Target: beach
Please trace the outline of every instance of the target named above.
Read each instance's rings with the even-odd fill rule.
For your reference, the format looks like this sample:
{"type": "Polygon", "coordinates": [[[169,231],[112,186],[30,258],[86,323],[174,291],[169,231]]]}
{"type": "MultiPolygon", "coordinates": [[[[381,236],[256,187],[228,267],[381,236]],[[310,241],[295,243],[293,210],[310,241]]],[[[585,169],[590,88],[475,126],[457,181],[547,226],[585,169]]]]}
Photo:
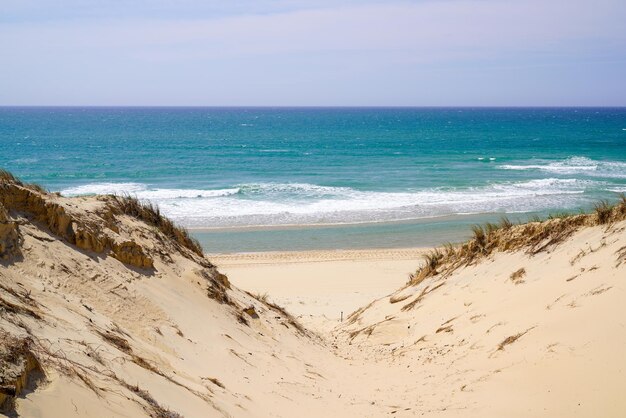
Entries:
{"type": "Polygon", "coordinates": [[[624,276],[626,249],[626,155],[623,138],[624,109],[402,109],[144,108],[42,109],[0,108],[0,166],[16,172],[0,171],[0,340],[0,410],[10,415],[33,417],[269,417],[464,417],[468,416],[617,417],[624,416],[624,276]]]}
{"type": "Polygon", "coordinates": [[[8,0],[0,2],[0,325],[0,417],[23,418],[626,418],[626,4],[626,0],[580,1],[417,0],[145,1],[8,0]]]}
{"type": "Polygon", "coordinates": [[[237,286],[258,295],[266,295],[272,301],[283,307],[305,325],[319,332],[325,332],[340,324],[343,315],[344,320],[352,312],[372,301],[389,294],[407,283],[410,274],[414,273],[423,255],[429,250],[426,248],[388,249],[266,252],[261,253],[218,254],[206,256],[237,286]]]}
{"type": "Polygon", "coordinates": [[[293,417],[340,416],[344,417],[417,416],[442,417],[493,416],[584,417],[596,415],[619,418],[626,410],[623,388],[625,361],[624,305],[626,256],[626,198],[615,205],[599,204],[593,213],[557,217],[518,225],[504,221],[475,228],[469,241],[436,249],[421,248],[204,254],[197,242],[152,207],[135,198],[114,196],[66,197],[23,183],[4,171],[0,175],[0,349],[0,410],[10,416],[55,417],[113,416],[126,417],[293,417]]]}

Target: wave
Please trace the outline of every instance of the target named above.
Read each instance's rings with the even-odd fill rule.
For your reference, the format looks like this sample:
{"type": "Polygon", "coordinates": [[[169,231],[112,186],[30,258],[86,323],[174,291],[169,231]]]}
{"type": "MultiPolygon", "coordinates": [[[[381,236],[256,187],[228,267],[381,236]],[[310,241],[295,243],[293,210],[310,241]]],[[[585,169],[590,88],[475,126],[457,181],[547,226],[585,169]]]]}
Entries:
{"type": "Polygon", "coordinates": [[[98,183],[70,188],[60,191],[64,195],[97,194],[130,194],[159,205],[163,213],[188,227],[206,227],[350,223],[415,219],[458,214],[490,212],[526,212],[558,207],[562,209],[579,205],[584,191],[597,189],[602,183],[589,180],[548,178],[519,182],[509,182],[469,188],[437,188],[396,192],[359,190],[347,187],[326,186],[304,183],[253,183],[212,190],[151,188],[142,183],[98,183]]]}
{"type": "Polygon", "coordinates": [[[140,183],[97,183],[68,188],[61,190],[61,194],[69,196],[105,194],[112,194],[123,195],[127,194],[135,196],[141,199],[153,200],[172,199],[214,197],[226,196],[239,193],[241,189],[235,188],[213,190],[191,189],[163,189],[161,188],[149,189],[147,185],[140,183]]]}
{"type": "Polygon", "coordinates": [[[38,162],[39,160],[40,159],[36,158],[32,157],[34,158],[20,158],[9,161],[10,163],[17,164],[33,164],[38,162]]]}
{"type": "Polygon", "coordinates": [[[546,160],[539,160],[534,164],[525,164],[515,165],[509,164],[505,165],[501,165],[497,168],[508,170],[537,170],[556,174],[569,175],[579,174],[589,176],[607,178],[626,178],[626,162],[610,161],[600,161],[594,160],[584,157],[574,156],[561,161],[556,161],[550,162],[546,160]]]}
{"type": "Polygon", "coordinates": [[[130,194],[138,191],[145,190],[146,185],[139,183],[134,183],[130,182],[126,183],[118,183],[107,182],[103,183],[97,183],[77,186],[64,189],[60,191],[61,194],[67,196],[89,195],[98,194],[130,194]]]}

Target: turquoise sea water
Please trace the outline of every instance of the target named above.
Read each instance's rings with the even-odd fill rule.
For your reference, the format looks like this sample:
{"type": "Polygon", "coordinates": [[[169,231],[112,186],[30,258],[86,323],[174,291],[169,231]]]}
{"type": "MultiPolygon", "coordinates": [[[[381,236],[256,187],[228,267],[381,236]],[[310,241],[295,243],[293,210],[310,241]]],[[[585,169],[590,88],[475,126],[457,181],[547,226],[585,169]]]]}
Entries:
{"type": "Polygon", "coordinates": [[[0,166],[23,178],[68,195],[99,193],[127,193],[158,203],[163,212],[191,229],[210,252],[327,248],[382,247],[428,245],[464,238],[471,223],[497,219],[504,213],[515,219],[524,219],[531,214],[588,209],[599,199],[615,200],[626,188],[626,108],[431,108],[4,108],[0,108],[0,166]]]}

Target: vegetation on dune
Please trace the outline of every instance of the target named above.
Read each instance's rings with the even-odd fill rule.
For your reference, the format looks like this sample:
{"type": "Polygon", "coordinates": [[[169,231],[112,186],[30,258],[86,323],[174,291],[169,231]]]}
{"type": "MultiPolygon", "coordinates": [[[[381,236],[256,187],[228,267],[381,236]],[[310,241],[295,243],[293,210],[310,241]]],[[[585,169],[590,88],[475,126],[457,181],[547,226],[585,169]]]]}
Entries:
{"type": "Polygon", "coordinates": [[[33,183],[25,183],[18,179],[11,173],[3,169],[0,169],[0,184],[10,184],[10,183],[27,188],[31,190],[46,194],[48,191],[43,187],[37,184],[33,183]]]}
{"type": "Polygon", "coordinates": [[[43,371],[39,362],[33,351],[33,342],[31,338],[18,337],[10,334],[0,328],[0,338],[3,342],[0,345],[0,415],[9,416],[17,416],[15,409],[15,399],[21,396],[23,392],[33,388],[40,381],[43,376],[43,371]]]}
{"type": "Polygon", "coordinates": [[[199,256],[203,256],[202,248],[199,242],[195,238],[191,237],[186,229],[177,225],[169,219],[161,214],[158,206],[146,201],[142,201],[133,196],[126,195],[124,196],[112,195],[109,206],[115,214],[122,214],[127,215],[142,221],[149,225],[154,226],[166,236],[182,246],[192,251],[199,256]]]}
{"type": "Polygon", "coordinates": [[[558,244],[578,230],[581,226],[607,225],[626,219],[626,195],[622,195],[620,201],[612,206],[606,201],[602,201],[595,205],[594,212],[586,214],[564,214],[552,215],[546,220],[542,220],[535,215],[528,223],[515,225],[504,216],[498,224],[489,223],[472,227],[473,237],[465,243],[455,246],[449,243],[445,244],[442,248],[436,248],[425,255],[423,264],[409,279],[409,285],[417,285],[427,278],[442,273],[448,274],[460,267],[468,265],[497,251],[510,251],[524,249],[530,254],[536,254],[558,244]]]}
{"type": "MultiPolygon", "coordinates": [[[[190,236],[186,229],[177,225],[169,219],[161,214],[158,207],[149,202],[141,201],[135,197],[127,195],[123,196],[113,195],[107,198],[107,205],[112,215],[118,215],[122,214],[130,216],[144,222],[149,225],[154,227],[166,236],[181,246],[190,250],[199,256],[203,256],[202,248],[198,241],[190,236]]],[[[26,184],[9,172],[5,170],[0,169],[0,187],[5,188],[11,186],[18,186],[43,195],[49,195],[49,192],[42,187],[36,184],[26,184]]]]}
{"type": "MultiPolygon", "coordinates": [[[[248,295],[265,305],[265,306],[279,315],[285,318],[287,323],[294,327],[300,334],[305,335],[309,335],[309,331],[305,327],[300,324],[298,320],[294,317],[282,307],[270,301],[267,293],[259,294],[261,293],[253,293],[246,291],[248,295]]],[[[285,325],[284,321],[282,325],[285,325]]],[[[247,326],[247,321],[245,322],[247,326]]]]}

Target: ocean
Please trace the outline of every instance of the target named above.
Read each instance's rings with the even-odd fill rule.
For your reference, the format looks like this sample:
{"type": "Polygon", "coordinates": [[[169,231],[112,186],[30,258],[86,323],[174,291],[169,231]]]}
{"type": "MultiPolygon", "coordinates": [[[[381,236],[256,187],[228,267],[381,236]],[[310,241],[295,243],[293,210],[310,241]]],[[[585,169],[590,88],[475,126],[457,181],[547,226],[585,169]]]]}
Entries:
{"type": "Polygon", "coordinates": [[[1,107],[0,112],[0,166],[29,182],[35,182],[68,196],[98,193],[128,194],[157,203],[164,214],[191,230],[208,252],[217,252],[423,246],[464,239],[473,223],[498,220],[503,215],[520,222],[534,215],[589,210],[601,199],[615,201],[626,189],[626,108],[42,108],[1,107]]]}

